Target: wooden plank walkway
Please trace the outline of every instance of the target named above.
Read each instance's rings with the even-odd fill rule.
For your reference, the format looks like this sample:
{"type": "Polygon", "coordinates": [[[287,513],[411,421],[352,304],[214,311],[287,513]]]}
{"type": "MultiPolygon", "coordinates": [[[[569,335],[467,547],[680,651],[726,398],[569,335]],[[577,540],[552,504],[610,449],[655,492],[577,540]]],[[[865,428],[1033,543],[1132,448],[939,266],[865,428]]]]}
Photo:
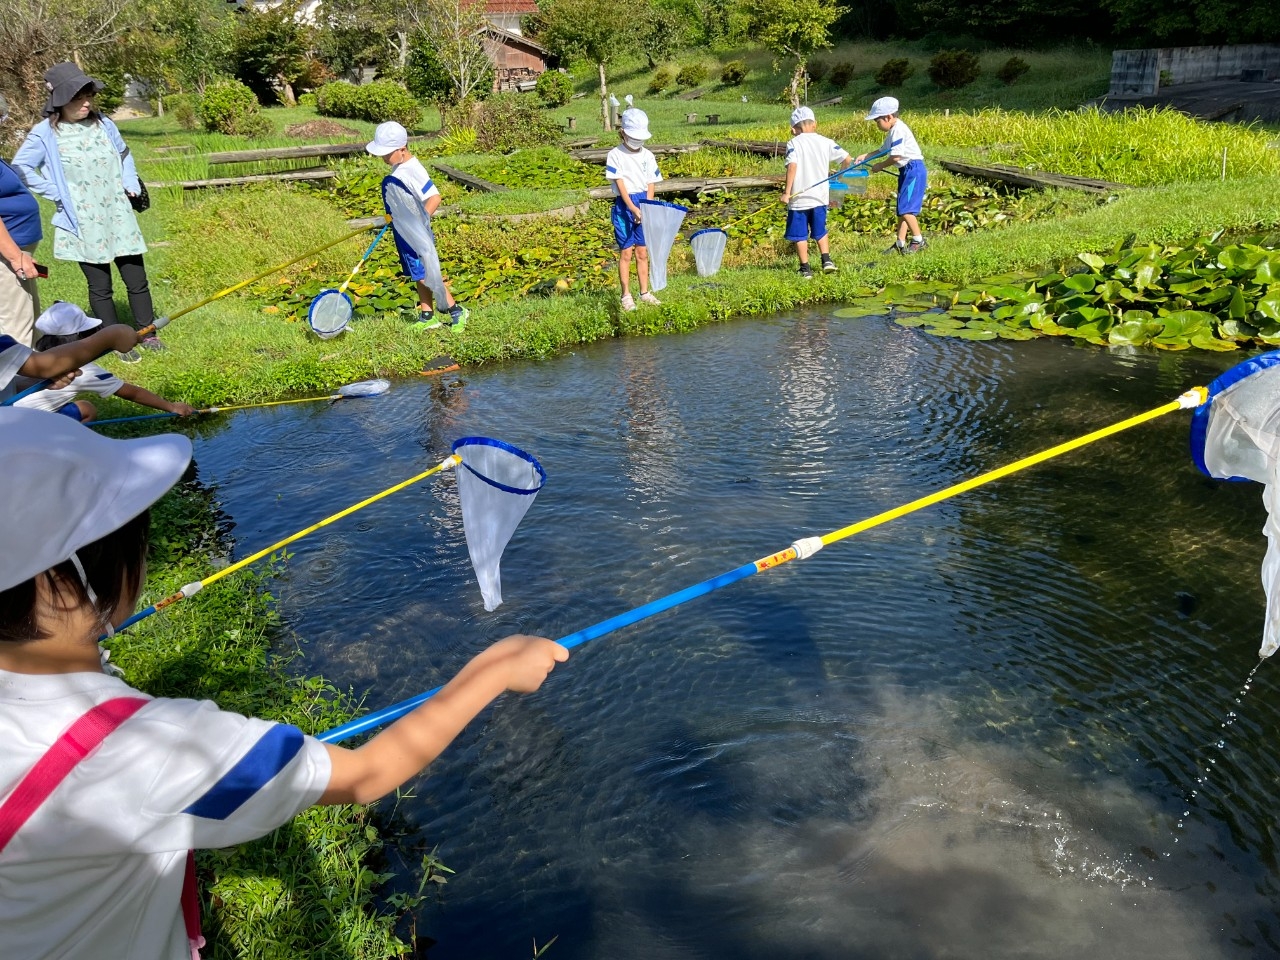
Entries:
{"type": "Polygon", "coordinates": [[[320,181],[334,178],[338,175],[335,171],[324,169],[293,171],[275,174],[267,174],[189,181],[164,181],[147,184],[150,188],[158,188],[178,186],[185,190],[191,190],[216,187],[240,186],[254,183],[292,181],[320,181]]]}
{"type": "Polygon", "coordinates": [[[469,189],[487,193],[508,191],[508,187],[488,181],[442,163],[432,161],[432,166],[443,175],[469,189]]]}
{"type": "Polygon", "coordinates": [[[1074,189],[1096,194],[1107,195],[1128,189],[1127,185],[1081,177],[996,164],[977,164],[944,159],[929,161],[953,173],[978,179],[992,180],[1017,186],[1038,189],[1052,187],[1074,189]]]}
{"type": "MultiPolygon", "coordinates": [[[[331,144],[318,144],[237,151],[216,152],[205,155],[209,165],[239,163],[260,161],[328,157],[341,157],[365,154],[367,141],[331,144]]],[[[411,143],[434,139],[434,136],[418,136],[409,138],[411,143]]]]}
{"type": "MultiPolygon", "coordinates": [[[[687,194],[696,194],[729,190],[761,190],[776,189],[782,186],[785,178],[781,175],[768,176],[709,178],[676,178],[660,181],[654,185],[656,195],[687,194]]],[[[613,188],[608,186],[589,188],[587,194],[590,199],[612,199],[614,195],[613,188]]]]}
{"type": "Polygon", "coordinates": [[[757,141],[708,139],[704,138],[701,142],[704,146],[710,147],[732,149],[755,154],[773,157],[782,156],[786,150],[786,141],[757,141]]]}
{"type": "MultiPolygon", "coordinates": [[[[656,156],[680,155],[699,151],[703,145],[696,143],[690,144],[666,145],[652,145],[647,148],[656,156]]],[[[567,151],[570,156],[584,162],[603,164],[611,148],[584,148],[582,149],[571,149],[567,151]]]]}

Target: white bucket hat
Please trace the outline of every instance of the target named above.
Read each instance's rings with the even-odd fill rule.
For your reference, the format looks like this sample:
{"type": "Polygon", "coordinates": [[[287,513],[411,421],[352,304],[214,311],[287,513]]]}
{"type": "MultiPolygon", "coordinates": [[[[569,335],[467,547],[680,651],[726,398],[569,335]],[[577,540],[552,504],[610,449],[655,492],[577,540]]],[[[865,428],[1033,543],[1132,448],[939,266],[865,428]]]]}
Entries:
{"type": "Polygon", "coordinates": [[[815,115],[812,109],[807,106],[799,106],[791,113],[790,123],[793,128],[807,121],[816,121],[815,115]]]}
{"type": "Polygon", "coordinates": [[[174,434],[127,440],[110,439],[90,431],[69,418],[35,410],[7,407],[0,409],[0,460],[4,465],[4,481],[0,486],[0,590],[7,590],[71,558],[76,551],[124,525],[156,501],[182,477],[193,452],[189,438],[174,434]]]}
{"type": "Polygon", "coordinates": [[[864,119],[870,121],[883,117],[897,114],[900,108],[899,101],[893,97],[888,96],[876,99],[873,103],[870,112],[864,119]]]}
{"type": "Polygon", "coordinates": [[[386,156],[401,148],[406,147],[408,142],[408,134],[406,128],[397,121],[388,121],[380,124],[375,131],[374,139],[365,146],[368,153],[377,156],[386,156]]]}
{"type": "Polygon", "coordinates": [[[637,108],[630,108],[621,113],[620,122],[623,135],[636,140],[646,140],[652,137],[648,127],[648,118],[644,111],[637,108]]]}
{"type": "Polygon", "coordinates": [[[35,320],[35,328],[43,334],[61,336],[71,336],[93,328],[102,324],[100,319],[87,316],[78,305],[64,301],[56,301],[35,320]]]}

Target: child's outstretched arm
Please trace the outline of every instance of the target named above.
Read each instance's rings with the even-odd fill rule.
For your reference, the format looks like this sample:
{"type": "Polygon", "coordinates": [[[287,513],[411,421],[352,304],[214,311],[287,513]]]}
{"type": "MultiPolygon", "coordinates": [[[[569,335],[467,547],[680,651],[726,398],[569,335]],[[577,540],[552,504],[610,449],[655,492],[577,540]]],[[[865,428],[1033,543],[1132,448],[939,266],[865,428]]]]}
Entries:
{"type": "Polygon", "coordinates": [[[168,401],[162,397],[131,383],[125,382],[116,393],[116,396],[135,403],[181,416],[187,416],[196,412],[195,408],[185,403],[168,401]]]}
{"type": "Polygon", "coordinates": [[[517,635],[504,638],[476,656],[435,696],[364,745],[353,750],[326,744],[333,769],[328,787],[320,799],[319,804],[368,803],[394,790],[427,767],[484,708],[504,691],[531,692],[537,689],[556,664],[568,659],[568,650],[553,641],[537,637],[517,635]]]}
{"type": "Polygon", "coordinates": [[[139,342],[137,331],[124,324],[113,324],[81,340],[33,353],[23,364],[19,372],[24,376],[39,379],[54,379],[91,361],[110,351],[127,352],[139,342]]]}

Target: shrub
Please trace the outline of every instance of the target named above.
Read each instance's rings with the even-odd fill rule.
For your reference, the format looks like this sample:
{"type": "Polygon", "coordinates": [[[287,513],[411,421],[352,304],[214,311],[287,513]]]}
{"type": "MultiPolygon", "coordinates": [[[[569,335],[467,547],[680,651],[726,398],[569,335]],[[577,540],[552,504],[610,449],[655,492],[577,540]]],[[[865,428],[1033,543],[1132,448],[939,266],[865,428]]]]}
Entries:
{"type": "Polygon", "coordinates": [[[540,101],[547,107],[557,107],[569,103],[573,90],[573,81],[566,75],[554,70],[546,70],[538,78],[535,90],[540,101]]]}
{"type": "Polygon", "coordinates": [[[692,88],[697,86],[706,80],[708,72],[704,64],[700,63],[692,63],[682,67],[676,75],[676,82],[679,86],[692,88]]]}
{"type": "Polygon", "coordinates": [[[477,152],[477,133],[474,128],[466,126],[453,126],[448,132],[435,141],[435,145],[440,155],[447,156],[477,152]]]}
{"type": "Polygon", "coordinates": [[[336,81],[324,85],[316,93],[316,108],[321,115],[378,122],[394,119],[408,128],[415,127],[420,118],[420,108],[416,100],[402,87],[390,81],[378,81],[358,87],[345,81],[336,81]]]}
{"type": "Polygon", "coordinates": [[[648,85],[648,92],[651,94],[657,94],[670,87],[675,78],[675,68],[668,64],[664,64],[656,70],[648,85]]]}
{"type": "Polygon", "coordinates": [[[258,100],[250,88],[236,80],[222,80],[207,86],[195,110],[207,131],[250,137],[263,135],[271,125],[259,112],[258,100]]]}
{"type": "Polygon", "coordinates": [[[997,78],[1006,85],[1011,85],[1030,70],[1029,64],[1018,56],[1012,56],[999,68],[996,74],[997,78]]]}
{"type": "Polygon", "coordinates": [[[832,86],[837,89],[844,89],[852,79],[855,72],[855,65],[850,61],[838,61],[832,68],[830,81],[832,86]]]}
{"type": "Polygon", "coordinates": [[[193,130],[201,124],[197,114],[198,99],[195,95],[186,93],[179,93],[163,97],[162,104],[164,111],[170,116],[185,130],[193,130]]]}
{"type": "Polygon", "coordinates": [[[928,68],[928,74],[933,83],[942,89],[957,89],[973,83],[981,73],[979,59],[976,54],[962,50],[940,51],[933,57],[928,68]]]}
{"type": "Polygon", "coordinates": [[[898,87],[902,85],[915,73],[915,69],[907,58],[893,58],[885,62],[876,73],[874,77],[876,84],[882,87],[898,87]]]}
{"type": "Polygon", "coordinates": [[[299,95],[297,98],[298,105],[302,107],[311,107],[313,108],[317,106],[317,95],[313,92],[308,92],[299,95]]]}
{"type": "Polygon", "coordinates": [[[531,100],[512,94],[497,94],[481,104],[475,113],[476,121],[475,125],[477,144],[482,151],[509,152],[516,149],[557,143],[559,139],[559,126],[549,117],[542,113],[531,100]]]}
{"type": "Polygon", "coordinates": [[[827,75],[830,69],[830,65],[824,60],[816,59],[809,62],[806,66],[806,70],[811,84],[819,84],[827,75]]]}
{"type": "Polygon", "coordinates": [[[722,69],[720,77],[722,83],[729,86],[737,86],[744,82],[748,74],[748,70],[743,60],[732,60],[725,64],[722,69]]]}
{"type": "Polygon", "coordinates": [[[313,91],[336,78],[333,73],[323,61],[313,56],[307,56],[303,62],[301,71],[293,83],[294,88],[313,91]]]}

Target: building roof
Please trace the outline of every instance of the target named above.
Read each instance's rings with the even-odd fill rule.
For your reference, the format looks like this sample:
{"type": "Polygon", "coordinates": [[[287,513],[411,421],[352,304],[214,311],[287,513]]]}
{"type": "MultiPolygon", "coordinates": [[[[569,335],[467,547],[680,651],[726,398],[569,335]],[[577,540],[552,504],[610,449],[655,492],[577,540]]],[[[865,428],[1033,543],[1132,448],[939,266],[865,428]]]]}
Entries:
{"type": "Polygon", "coordinates": [[[531,14],[537,12],[538,8],[535,0],[485,0],[485,13],[492,15],[531,14]]]}
{"type": "Polygon", "coordinates": [[[503,28],[490,22],[481,26],[481,31],[490,35],[503,44],[511,46],[523,46],[545,58],[550,56],[549,49],[526,36],[503,28]]]}

